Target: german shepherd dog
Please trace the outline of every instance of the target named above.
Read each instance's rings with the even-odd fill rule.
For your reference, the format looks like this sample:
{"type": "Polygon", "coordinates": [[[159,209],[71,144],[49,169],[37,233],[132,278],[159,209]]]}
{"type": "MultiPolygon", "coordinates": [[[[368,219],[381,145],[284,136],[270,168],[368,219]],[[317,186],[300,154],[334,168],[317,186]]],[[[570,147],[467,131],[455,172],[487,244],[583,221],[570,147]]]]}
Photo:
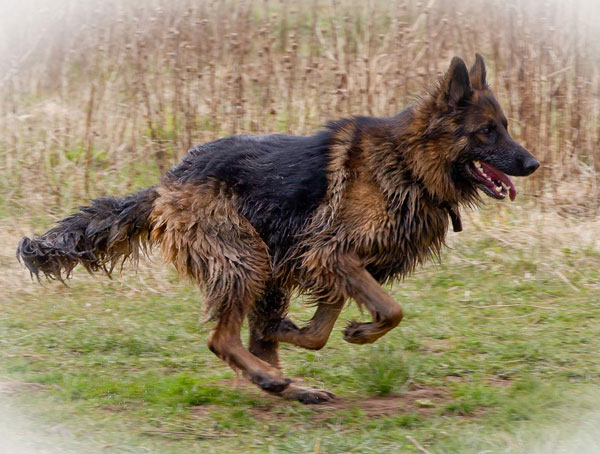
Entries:
{"type": "Polygon", "coordinates": [[[216,322],[207,342],[211,351],[265,391],[306,403],[318,403],[334,398],[330,392],[301,386],[282,375],[277,348],[282,341],[316,351],[324,346],[346,301],[351,298],[372,315],[372,322],[351,322],[344,330],[344,340],[356,344],[372,343],[399,324],[403,316],[401,307],[380,284],[406,275],[430,256],[439,254],[451,221],[455,231],[462,230],[459,207],[480,202],[478,190],[495,199],[516,198],[516,189],[508,175],[527,176],[539,168],[538,160],[509,136],[507,119],[486,82],[484,59],[478,54],[470,72],[462,59],[455,57],[437,85],[413,105],[391,118],[354,117],[331,122],[324,130],[308,137],[275,134],[226,137],[194,148],[154,186],[123,198],[99,198],[65,219],[39,238],[22,238],[16,255],[33,274],[63,281],[78,263],[91,272],[109,272],[128,258],[135,260],[147,246],[159,243],[164,259],[203,288],[206,311],[216,322]],[[300,328],[287,315],[292,292],[307,293],[317,309],[309,322],[300,328]],[[248,349],[243,344],[239,332],[247,316],[250,330],[248,349]]]}

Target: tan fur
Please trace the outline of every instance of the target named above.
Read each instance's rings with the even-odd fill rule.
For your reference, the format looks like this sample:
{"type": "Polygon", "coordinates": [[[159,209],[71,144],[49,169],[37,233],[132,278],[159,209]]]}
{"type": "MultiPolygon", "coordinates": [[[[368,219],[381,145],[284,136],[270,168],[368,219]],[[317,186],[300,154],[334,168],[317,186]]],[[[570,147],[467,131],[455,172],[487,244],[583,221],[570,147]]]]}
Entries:
{"type": "Polygon", "coordinates": [[[401,183],[390,181],[376,181],[375,168],[382,163],[373,158],[393,154],[392,144],[372,142],[370,137],[363,138],[360,156],[352,156],[352,135],[345,130],[338,140],[331,166],[328,199],[322,204],[307,231],[307,240],[299,247],[303,249],[302,261],[299,273],[314,292],[317,288],[336,301],[336,297],[348,297],[349,293],[345,287],[341,263],[356,261],[363,266],[391,261],[407,261],[406,273],[430,255],[439,253],[448,225],[448,217],[446,211],[424,198],[420,187],[410,185],[403,187],[401,183]],[[428,228],[408,232],[401,223],[410,224],[410,220],[417,217],[425,219],[428,228]],[[399,219],[399,214],[389,199],[391,193],[398,203],[406,204],[407,210],[404,219],[399,219]],[[399,237],[393,232],[401,232],[407,237],[399,237]],[[354,169],[347,166],[354,159],[354,169]]]}
{"type": "Polygon", "coordinates": [[[232,367],[238,369],[254,383],[269,391],[280,392],[290,383],[277,368],[253,355],[241,344],[240,331],[244,319],[264,290],[271,271],[270,259],[266,246],[248,220],[242,217],[235,208],[235,197],[224,191],[219,183],[212,182],[202,185],[170,183],[165,182],[157,189],[158,193],[151,216],[152,228],[151,241],[159,243],[165,260],[173,264],[182,275],[187,275],[204,289],[206,309],[212,318],[219,320],[209,336],[208,344],[211,350],[232,367]]]}
{"type": "Polygon", "coordinates": [[[266,246],[248,220],[242,217],[235,208],[234,196],[224,194],[218,182],[204,185],[165,183],[157,189],[159,195],[155,202],[151,217],[152,227],[151,242],[160,242],[163,256],[166,261],[173,264],[182,275],[186,275],[202,286],[206,294],[206,304],[209,315],[214,318],[233,304],[242,304],[247,312],[262,292],[271,271],[270,259],[266,246]]]}

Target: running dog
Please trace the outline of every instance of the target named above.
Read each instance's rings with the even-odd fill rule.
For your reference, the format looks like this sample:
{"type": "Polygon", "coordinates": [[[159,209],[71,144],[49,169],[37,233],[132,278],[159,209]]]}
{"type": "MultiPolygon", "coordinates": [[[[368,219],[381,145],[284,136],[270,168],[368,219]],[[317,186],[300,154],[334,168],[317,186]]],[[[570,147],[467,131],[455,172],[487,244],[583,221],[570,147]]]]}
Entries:
{"type": "Polygon", "coordinates": [[[265,391],[306,403],[324,402],[334,397],[327,391],[303,387],[282,375],[277,348],[282,341],[316,351],[324,346],[347,299],[352,298],[372,315],[372,322],[351,322],[344,330],[344,340],[356,344],[372,343],[399,324],[403,315],[401,307],[380,285],[404,276],[427,259],[440,253],[450,223],[455,231],[461,231],[460,207],[481,202],[479,191],[495,199],[516,198],[516,189],[508,175],[528,176],[538,168],[539,162],[509,135],[507,119],[487,84],[484,60],[478,53],[470,72],[462,59],[455,57],[436,87],[414,104],[391,118],[354,117],[333,122],[311,137],[274,134],[233,136],[195,147],[154,186],[123,198],[99,198],[38,238],[22,238],[16,254],[32,273],[63,281],[78,263],[91,272],[109,273],[126,259],[136,260],[145,246],[160,245],[163,258],[203,288],[205,310],[215,322],[207,343],[212,352],[265,391]],[[292,293],[303,292],[317,306],[313,318],[300,328],[287,315],[292,293]],[[243,346],[239,331],[246,316],[250,327],[249,349],[243,346]]]}

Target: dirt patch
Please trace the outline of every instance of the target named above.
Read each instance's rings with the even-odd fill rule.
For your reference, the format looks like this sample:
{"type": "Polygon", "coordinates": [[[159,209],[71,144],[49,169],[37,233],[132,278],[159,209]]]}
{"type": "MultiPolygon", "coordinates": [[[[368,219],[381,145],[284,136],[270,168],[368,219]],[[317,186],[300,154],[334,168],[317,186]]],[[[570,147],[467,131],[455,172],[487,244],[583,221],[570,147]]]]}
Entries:
{"type": "Polygon", "coordinates": [[[25,382],[17,381],[4,381],[0,383],[0,394],[6,394],[10,395],[15,394],[18,392],[27,391],[38,391],[47,388],[47,386],[42,384],[36,383],[25,382]]]}
{"type": "Polygon", "coordinates": [[[451,340],[447,339],[439,339],[434,341],[430,341],[425,347],[425,351],[430,354],[439,355],[443,354],[447,352],[455,349],[455,342],[451,340]]]}
{"type": "MultiPolygon", "coordinates": [[[[433,414],[438,411],[441,406],[449,400],[447,388],[416,386],[402,394],[393,394],[385,396],[366,396],[366,397],[338,395],[333,401],[320,404],[310,404],[303,406],[313,411],[313,420],[320,421],[333,417],[338,413],[349,410],[360,410],[367,418],[375,418],[391,416],[406,413],[414,413],[425,416],[433,414]]],[[[292,402],[273,396],[264,393],[242,380],[238,382],[236,387],[252,394],[256,393],[256,397],[264,401],[264,405],[247,408],[256,419],[262,421],[272,421],[278,419],[290,409],[292,402]]],[[[217,404],[209,404],[193,407],[193,413],[200,418],[209,416],[211,412],[223,407],[217,404]]],[[[232,385],[233,379],[228,384],[232,385]]]]}
{"type": "Polygon", "coordinates": [[[429,415],[435,412],[438,407],[446,400],[446,392],[443,388],[429,387],[416,387],[403,394],[393,394],[385,396],[373,396],[362,398],[347,398],[339,395],[334,401],[325,404],[317,405],[308,405],[306,406],[314,410],[316,414],[324,417],[329,417],[328,413],[353,409],[357,409],[363,412],[367,417],[372,418],[395,415],[405,413],[415,413],[423,415],[429,415]]]}
{"type": "Polygon", "coordinates": [[[111,405],[107,405],[100,407],[104,410],[113,413],[122,413],[130,410],[131,409],[129,406],[122,404],[121,405],[117,404],[113,404],[111,405]]]}
{"type": "Polygon", "coordinates": [[[192,413],[197,417],[201,418],[209,416],[211,412],[223,408],[223,406],[218,404],[204,404],[206,405],[201,405],[193,406],[192,409],[192,413]]]}
{"type": "Polygon", "coordinates": [[[505,387],[511,386],[513,382],[513,380],[509,377],[508,377],[493,376],[489,378],[489,383],[494,386],[505,387]]]}

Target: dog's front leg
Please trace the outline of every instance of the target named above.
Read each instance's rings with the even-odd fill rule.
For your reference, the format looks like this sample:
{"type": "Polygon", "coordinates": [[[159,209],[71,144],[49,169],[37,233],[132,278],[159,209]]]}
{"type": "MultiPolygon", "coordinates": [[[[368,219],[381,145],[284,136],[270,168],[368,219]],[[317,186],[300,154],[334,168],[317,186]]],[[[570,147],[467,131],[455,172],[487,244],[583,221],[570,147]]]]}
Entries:
{"type": "Polygon", "coordinates": [[[282,319],[277,329],[271,336],[271,340],[288,343],[304,348],[312,350],[319,350],[324,347],[328,340],[331,332],[344,304],[344,300],[342,299],[332,302],[322,302],[318,303],[316,312],[307,324],[299,329],[290,319],[286,318],[282,319]]]}
{"type": "Polygon", "coordinates": [[[363,268],[358,268],[347,274],[346,279],[346,283],[351,297],[360,305],[366,307],[372,316],[373,321],[364,323],[353,321],[344,329],[344,340],[351,343],[359,344],[372,343],[389,331],[397,326],[401,322],[403,315],[402,308],[380,285],[367,270],[363,268]]]}

